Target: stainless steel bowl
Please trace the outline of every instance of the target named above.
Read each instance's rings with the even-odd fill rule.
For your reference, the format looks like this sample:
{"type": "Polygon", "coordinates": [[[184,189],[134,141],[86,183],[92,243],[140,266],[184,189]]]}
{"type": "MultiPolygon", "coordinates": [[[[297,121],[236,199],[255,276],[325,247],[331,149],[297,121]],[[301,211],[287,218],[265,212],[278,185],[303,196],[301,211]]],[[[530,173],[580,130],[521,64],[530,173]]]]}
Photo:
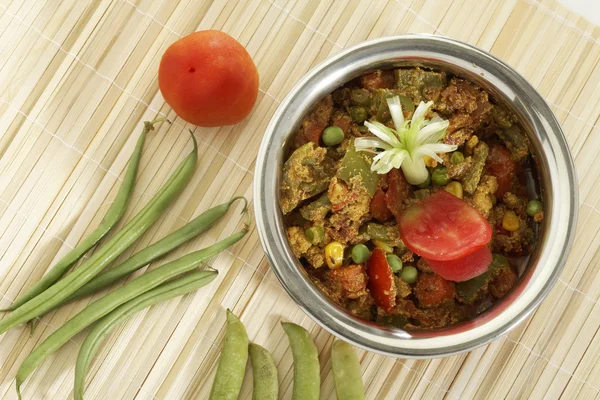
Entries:
{"type": "Polygon", "coordinates": [[[490,342],[508,331],[530,314],[552,288],[561,272],[569,251],[575,231],[578,205],[578,194],[575,170],[564,135],[550,108],[533,87],[513,69],[495,57],[470,45],[444,37],[427,35],[407,35],[381,38],[358,44],[331,57],[314,68],[297,83],[276,111],[269,124],[261,145],[257,161],[254,187],[255,209],[258,230],[264,250],[278,279],[297,304],[321,326],[341,338],[365,349],[396,357],[430,358],[449,355],[470,350],[490,342]],[[408,332],[391,327],[385,327],[356,318],[330,302],[310,281],[289,247],[279,204],[279,187],[287,140],[311,108],[319,99],[350,80],[371,70],[416,65],[442,69],[471,80],[487,90],[497,99],[503,101],[521,118],[521,122],[529,132],[544,202],[545,219],[540,230],[537,248],[530,258],[526,270],[511,293],[488,310],[470,321],[434,331],[408,332]]]}

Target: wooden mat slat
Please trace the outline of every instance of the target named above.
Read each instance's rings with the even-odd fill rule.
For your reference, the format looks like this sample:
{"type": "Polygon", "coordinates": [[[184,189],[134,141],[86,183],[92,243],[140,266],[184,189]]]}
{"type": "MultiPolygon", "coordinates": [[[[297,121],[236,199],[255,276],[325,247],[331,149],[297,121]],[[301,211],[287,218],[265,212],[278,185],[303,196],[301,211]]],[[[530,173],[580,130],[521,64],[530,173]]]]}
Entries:
{"type": "MultiPolygon", "coordinates": [[[[161,0],[42,1],[4,1],[0,1],[0,290],[2,307],[38,280],[48,268],[97,225],[115,195],[143,121],[162,115],[175,121],[148,135],[135,192],[124,220],[130,219],[150,198],[191,148],[188,128],[193,129],[199,141],[200,163],[190,184],[161,220],[122,256],[122,260],[180,226],[209,207],[240,193],[251,199],[253,170],[260,140],[272,114],[297,80],[322,60],[346,47],[374,37],[412,32],[444,34],[487,49],[513,66],[542,92],[560,120],[575,157],[580,185],[580,219],[574,246],[561,279],[537,311],[511,333],[489,345],[469,353],[438,360],[397,360],[359,350],[367,398],[586,398],[599,397],[600,259],[600,158],[600,29],[551,0],[458,0],[451,3],[444,0],[295,0],[161,0]],[[228,32],[246,46],[260,70],[261,92],[251,117],[234,127],[198,129],[177,118],[158,92],[156,73],[161,54],[174,40],[199,29],[219,29],[228,32]]],[[[85,398],[160,399],[207,398],[224,332],[224,308],[231,308],[245,322],[250,338],[273,352],[279,370],[282,398],[291,397],[292,375],[291,352],[279,321],[292,320],[310,329],[320,351],[322,398],[335,398],[330,357],[331,336],[308,319],[283,290],[265,261],[255,228],[247,238],[209,263],[221,272],[216,281],[196,293],[160,305],[136,315],[109,336],[92,365],[85,398]]],[[[15,399],[13,380],[18,365],[40,341],[94,299],[70,304],[45,317],[31,339],[25,326],[0,336],[0,398],[15,399]]],[[[81,334],[42,364],[25,386],[25,398],[71,398],[74,362],[81,334]]],[[[240,228],[239,204],[227,219],[149,268],[154,267],[211,243],[240,228]]],[[[241,398],[251,398],[251,382],[246,379],[241,398]]]]}

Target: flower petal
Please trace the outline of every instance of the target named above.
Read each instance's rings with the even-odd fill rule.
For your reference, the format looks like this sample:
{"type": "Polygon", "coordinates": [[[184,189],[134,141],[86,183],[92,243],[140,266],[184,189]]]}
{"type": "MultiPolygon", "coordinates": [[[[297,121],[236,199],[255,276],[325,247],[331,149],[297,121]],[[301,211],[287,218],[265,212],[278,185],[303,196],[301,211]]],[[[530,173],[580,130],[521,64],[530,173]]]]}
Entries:
{"type": "Polygon", "coordinates": [[[374,163],[385,157],[389,157],[392,150],[388,150],[390,151],[385,151],[380,153],[372,159],[374,163]]]}
{"type": "Polygon", "coordinates": [[[424,122],[424,126],[428,125],[432,123],[444,121],[446,121],[440,117],[439,116],[437,113],[434,113],[434,115],[432,119],[430,120],[425,120],[424,122]]]}
{"type": "Polygon", "coordinates": [[[443,161],[438,155],[438,153],[445,153],[453,151],[457,149],[457,145],[452,145],[441,143],[434,143],[430,144],[427,144],[419,146],[416,151],[412,153],[413,158],[422,157],[426,155],[432,158],[438,162],[442,163],[443,161]]]}
{"type": "Polygon", "coordinates": [[[431,123],[421,128],[418,134],[416,143],[418,145],[428,143],[434,143],[440,141],[445,136],[446,130],[449,125],[449,121],[439,121],[437,122],[431,123]]]}
{"type": "Polygon", "coordinates": [[[411,128],[415,127],[420,128],[424,122],[424,118],[425,114],[429,108],[433,105],[433,101],[429,101],[426,103],[422,101],[421,101],[414,113],[411,120],[411,128]]]}
{"type": "Polygon", "coordinates": [[[418,157],[422,157],[426,155],[430,157],[436,161],[440,163],[443,163],[443,161],[438,155],[436,152],[429,149],[423,147],[419,147],[416,152],[415,152],[411,155],[416,158],[418,157]]]}
{"type": "Polygon", "coordinates": [[[364,148],[362,149],[356,149],[357,151],[365,153],[374,154],[378,154],[381,152],[372,148],[364,148]]]}
{"type": "Polygon", "coordinates": [[[404,122],[404,116],[402,110],[401,102],[400,101],[399,96],[395,96],[391,98],[387,98],[387,102],[390,112],[390,114],[394,122],[395,128],[398,132],[403,128],[404,122]]]}
{"type": "Polygon", "coordinates": [[[397,169],[400,168],[404,160],[408,157],[409,157],[409,153],[405,150],[399,150],[401,151],[396,151],[396,154],[391,159],[391,163],[392,167],[397,169]]]}
{"type": "Polygon", "coordinates": [[[422,146],[421,147],[429,149],[437,153],[445,153],[454,151],[459,147],[456,145],[454,145],[442,143],[429,143],[431,144],[426,144],[422,146]]]}
{"type": "Polygon", "coordinates": [[[391,158],[392,158],[394,154],[393,150],[389,150],[391,151],[386,151],[374,157],[372,167],[371,165],[371,170],[376,172],[379,174],[384,174],[390,171],[392,168],[391,158]]]}
{"type": "Polygon", "coordinates": [[[378,138],[374,138],[368,137],[370,138],[356,138],[354,141],[355,150],[360,151],[379,149],[387,150],[393,147],[389,145],[389,144],[382,140],[378,138]]]}
{"type": "Polygon", "coordinates": [[[372,133],[376,136],[390,145],[393,146],[397,145],[399,143],[397,138],[390,128],[378,122],[372,122],[366,121],[364,124],[369,130],[372,133]]]}

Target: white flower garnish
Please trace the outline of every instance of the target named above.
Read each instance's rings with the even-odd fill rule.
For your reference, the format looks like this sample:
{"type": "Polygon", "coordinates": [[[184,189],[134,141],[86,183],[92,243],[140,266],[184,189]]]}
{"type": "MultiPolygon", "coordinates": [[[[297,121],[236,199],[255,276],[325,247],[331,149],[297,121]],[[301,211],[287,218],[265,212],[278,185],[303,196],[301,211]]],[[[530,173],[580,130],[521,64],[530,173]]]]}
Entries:
{"type": "Polygon", "coordinates": [[[428,178],[428,172],[425,165],[424,156],[428,156],[441,163],[442,160],[437,153],[451,152],[457,149],[456,145],[445,144],[440,142],[445,136],[449,122],[436,115],[430,120],[425,120],[424,115],[433,104],[432,100],[426,103],[421,101],[414,113],[411,121],[405,121],[399,97],[395,96],[386,100],[394,123],[395,129],[390,128],[379,122],[368,122],[364,124],[377,138],[358,138],[354,141],[356,150],[376,154],[370,169],[380,174],[385,174],[393,168],[401,168],[409,184],[417,185],[422,183],[428,178]]]}

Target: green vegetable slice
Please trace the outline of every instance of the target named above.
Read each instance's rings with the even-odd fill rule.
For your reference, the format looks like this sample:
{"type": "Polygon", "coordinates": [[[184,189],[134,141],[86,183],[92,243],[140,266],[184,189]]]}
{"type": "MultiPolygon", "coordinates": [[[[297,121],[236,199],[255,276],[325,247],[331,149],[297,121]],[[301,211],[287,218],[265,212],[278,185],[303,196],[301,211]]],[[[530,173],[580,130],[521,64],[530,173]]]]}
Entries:
{"type": "Polygon", "coordinates": [[[348,150],[342,159],[338,172],[338,177],[347,183],[349,183],[351,178],[358,175],[361,179],[363,185],[371,197],[375,194],[379,178],[377,173],[371,170],[370,163],[366,161],[363,155],[356,151],[353,144],[350,144],[348,150]]]}

